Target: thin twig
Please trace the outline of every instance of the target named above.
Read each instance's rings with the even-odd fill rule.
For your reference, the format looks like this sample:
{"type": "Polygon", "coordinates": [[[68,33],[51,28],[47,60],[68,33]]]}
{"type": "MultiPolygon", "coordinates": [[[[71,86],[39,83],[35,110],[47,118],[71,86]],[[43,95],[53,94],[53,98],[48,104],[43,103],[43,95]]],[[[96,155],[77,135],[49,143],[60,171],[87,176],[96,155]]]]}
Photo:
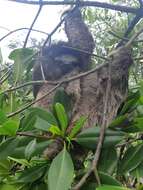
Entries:
{"type": "Polygon", "coordinates": [[[142,137],[142,136],[135,139],[131,139],[128,141],[121,144],[118,144],[114,147],[118,148],[129,145],[130,144],[135,142],[136,141],[143,140],[142,137]]]}
{"type": "MultiPolygon", "coordinates": [[[[143,16],[143,15],[140,14],[140,11],[139,11],[132,20],[129,25],[126,31],[125,32],[124,36],[125,38],[128,37],[128,36],[132,31],[137,24],[143,16]]],[[[124,40],[122,40],[118,43],[117,47],[119,47],[123,45],[124,44],[124,40]]]]}
{"type": "MultiPolygon", "coordinates": [[[[125,6],[117,5],[110,4],[105,2],[91,1],[80,1],[79,4],[80,7],[91,6],[102,8],[104,8],[112,10],[119,11],[123,12],[136,14],[137,13],[139,9],[137,8],[125,6]]],[[[42,3],[43,7],[45,5],[76,5],[76,2],[74,1],[43,1],[42,3]]],[[[28,4],[36,5],[39,5],[39,2],[38,1],[34,1],[18,0],[7,0],[10,1],[21,3],[28,4]]]]}
{"type": "Polygon", "coordinates": [[[27,44],[29,36],[34,25],[41,11],[43,6],[42,5],[42,0],[39,0],[40,6],[36,15],[31,25],[29,30],[28,31],[26,38],[24,42],[23,48],[25,48],[27,44]]]}
{"type": "Polygon", "coordinates": [[[5,93],[17,90],[26,86],[37,84],[46,84],[55,85],[59,83],[60,82],[49,81],[43,80],[39,80],[41,81],[31,81],[18,86],[12,87],[8,89],[1,92],[0,91],[0,95],[2,94],[6,94],[5,93]]]}
{"type": "Polygon", "coordinates": [[[38,138],[39,140],[39,138],[48,140],[52,139],[52,138],[48,136],[36,135],[30,132],[17,132],[16,135],[23,136],[31,137],[38,138]]]}
{"type": "Polygon", "coordinates": [[[1,76],[0,81],[4,78],[9,74],[10,70],[8,70],[1,76]]]}
{"type": "MultiPolygon", "coordinates": [[[[143,28],[142,28],[134,34],[124,46],[125,48],[129,49],[138,36],[143,32],[143,28]]],[[[120,47],[119,47],[108,54],[108,58],[109,57],[113,55],[117,52],[118,52],[120,48],[122,48],[122,45],[121,47],[120,47]]]]}
{"type": "Polygon", "coordinates": [[[40,101],[47,96],[53,92],[60,86],[61,86],[61,83],[58,84],[46,93],[41,97],[40,98],[35,100],[36,101],[33,101],[29,104],[18,110],[7,115],[8,118],[12,117],[24,111],[30,107],[31,106],[40,101]]]}
{"type": "Polygon", "coordinates": [[[51,39],[51,37],[57,30],[62,24],[64,21],[64,19],[62,19],[58,24],[48,36],[43,45],[43,47],[46,46],[47,42],[51,39]]]}
{"type": "Polygon", "coordinates": [[[97,57],[106,61],[108,61],[108,58],[107,58],[103,56],[98,55],[93,53],[88,52],[88,51],[77,48],[72,47],[63,45],[62,47],[66,47],[65,48],[74,50],[78,52],[84,53],[90,55],[94,57],[97,57]]]}
{"type": "Polygon", "coordinates": [[[6,31],[10,31],[11,30],[5,27],[1,26],[0,27],[0,28],[6,30],[6,31]]]}
{"type": "Polygon", "coordinates": [[[130,47],[137,37],[143,32],[143,28],[140,29],[140,30],[135,33],[125,45],[126,48],[130,48],[130,47]]]}
{"type": "Polygon", "coordinates": [[[128,38],[119,36],[119,35],[112,31],[108,31],[109,34],[117,38],[122,40],[126,41],[130,40],[128,38]]]}
{"type": "Polygon", "coordinates": [[[10,77],[11,73],[11,72],[10,70],[6,77],[2,80],[1,79],[0,84],[2,84],[10,77]]]}
{"type": "MultiPolygon", "coordinates": [[[[2,37],[0,38],[0,42],[10,35],[21,30],[28,30],[31,28],[27,28],[23,27],[25,28],[19,28],[12,31],[11,31],[2,37]]],[[[32,29],[30,30],[33,31],[37,32],[47,35],[49,34],[45,32],[40,30],[32,29]]]]}

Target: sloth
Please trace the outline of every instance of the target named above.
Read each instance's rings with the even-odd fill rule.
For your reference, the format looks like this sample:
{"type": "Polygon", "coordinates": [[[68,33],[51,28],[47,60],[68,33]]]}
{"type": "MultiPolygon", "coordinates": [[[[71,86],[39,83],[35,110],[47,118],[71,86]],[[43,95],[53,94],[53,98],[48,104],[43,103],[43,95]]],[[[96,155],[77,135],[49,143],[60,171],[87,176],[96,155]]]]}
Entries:
{"type": "MultiPolygon", "coordinates": [[[[88,69],[90,65],[91,54],[93,53],[94,45],[94,41],[92,36],[82,18],[81,11],[77,8],[76,10],[71,10],[73,11],[68,12],[64,19],[65,19],[65,25],[64,25],[66,36],[67,34],[68,41],[66,42],[60,41],[58,42],[42,48],[40,57],[38,59],[34,65],[33,72],[33,81],[42,80],[48,80],[52,81],[61,79],[62,78],[69,73],[76,69],[77,73],[88,70],[88,69]]],[[[33,87],[33,92],[35,99],[42,85],[40,84],[34,84],[33,87]]]]}

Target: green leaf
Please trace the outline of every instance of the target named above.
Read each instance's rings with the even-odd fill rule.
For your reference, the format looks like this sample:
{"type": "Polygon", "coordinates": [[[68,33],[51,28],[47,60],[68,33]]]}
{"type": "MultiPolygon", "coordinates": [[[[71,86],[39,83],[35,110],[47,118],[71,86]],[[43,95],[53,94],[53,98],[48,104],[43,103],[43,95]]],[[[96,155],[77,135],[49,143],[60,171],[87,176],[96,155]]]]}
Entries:
{"type": "Polygon", "coordinates": [[[72,101],[71,96],[68,95],[65,91],[63,87],[62,87],[58,88],[58,89],[55,94],[53,100],[53,108],[55,104],[58,103],[62,104],[63,105],[68,116],[71,116],[72,110],[72,101]]]}
{"type": "Polygon", "coordinates": [[[30,142],[27,146],[25,150],[25,155],[28,159],[29,158],[33,156],[41,155],[46,148],[47,148],[50,143],[51,145],[52,140],[47,141],[49,140],[47,140],[42,142],[36,142],[35,138],[34,140],[30,142]],[[28,152],[29,147],[30,149],[28,152]]]}
{"type": "MultiPolygon", "coordinates": [[[[76,142],[85,147],[91,149],[95,150],[96,148],[96,146],[99,140],[100,128],[98,127],[92,127],[94,128],[90,128],[85,130],[80,133],[79,134],[75,139],[76,142]]],[[[107,129],[105,133],[105,136],[103,144],[103,148],[112,147],[116,144],[118,143],[124,138],[125,134],[124,132],[111,130],[109,129],[107,129]]]]}
{"type": "Polygon", "coordinates": [[[23,118],[20,124],[20,127],[21,131],[32,131],[34,129],[34,125],[36,121],[37,117],[31,112],[30,114],[26,115],[24,119],[23,118]]]}
{"type": "Polygon", "coordinates": [[[35,128],[45,131],[49,131],[49,129],[51,126],[51,124],[47,121],[39,117],[37,117],[36,121],[34,127],[35,125],[35,128]]]}
{"type": "Polygon", "coordinates": [[[49,190],[68,190],[70,188],[74,175],[74,169],[72,161],[70,156],[64,147],[63,151],[58,154],[52,162],[49,170],[48,177],[48,184],[49,190]]]}
{"type": "Polygon", "coordinates": [[[1,177],[5,177],[9,175],[10,173],[11,168],[11,164],[9,160],[0,160],[0,175],[1,177]]]}
{"type": "MultiPolygon", "coordinates": [[[[91,127],[93,128],[89,128],[84,130],[80,133],[79,133],[78,137],[82,138],[87,137],[99,137],[100,131],[101,128],[99,127],[91,127]]],[[[125,133],[121,131],[114,130],[108,129],[106,129],[105,134],[107,136],[123,136],[127,133],[125,133]]]]}
{"type": "Polygon", "coordinates": [[[84,125],[87,119],[87,117],[80,117],[79,121],[78,119],[71,131],[69,135],[69,138],[72,139],[80,130],[84,125]]]}
{"type": "Polygon", "coordinates": [[[136,178],[138,178],[138,179],[143,177],[143,162],[141,162],[135,169],[130,172],[130,174],[136,178]]]}
{"type": "Polygon", "coordinates": [[[140,130],[138,131],[143,131],[143,117],[139,117],[141,118],[134,118],[134,123],[135,127],[136,127],[140,130]]]}
{"type": "Polygon", "coordinates": [[[8,119],[5,113],[0,109],[0,125],[7,121],[8,119]]]}
{"type": "Polygon", "coordinates": [[[32,156],[34,156],[41,155],[43,152],[48,146],[50,144],[54,141],[51,140],[47,140],[42,142],[37,142],[35,148],[35,149],[31,155],[32,156]]]}
{"type": "Polygon", "coordinates": [[[140,96],[138,90],[135,94],[134,92],[129,98],[128,96],[128,99],[125,103],[121,111],[120,110],[120,115],[122,115],[128,112],[130,112],[134,110],[136,108],[138,100],[139,100],[140,96]]]}
{"type": "Polygon", "coordinates": [[[67,115],[64,108],[62,104],[58,103],[55,104],[55,109],[57,117],[60,123],[61,128],[64,135],[66,129],[68,126],[68,120],[67,115]]]}
{"type": "Polygon", "coordinates": [[[101,181],[101,184],[113,185],[118,186],[122,186],[122,184],[114,178],[108,174],[107,173],[99,172],[99,176],[101,181]]]}
{"type": "Polygon", "coordinates": [[[85,183],[83,187],[82,186],[81,190],[96,190],[97,184],[94,182],[89,182],[85,183]]]}
{"type": "MultiPolygon", "coordinates": [[[[32,151],[30,157],[31,155],[31,157],[39,155],[41,156],[43,152],[48,146],[52,141],[53,140],[45,140],[47,141],[38,142],[36,143],[35,148],[33,151],[33,153],[32,151]]],[[[11,156],[15,158],[22,159],[26,158],[25,157],[25,149],[27,145],[23,144],[23,146],[18,144],[18,147],[14,149],[14,150],[11,156]]],[[[30,140],[28,143],[30,143],[31,139],[30,140]]],[[[26,140],[27,142],[27,139],[26,140]]]]}
{"type": "Polygon", "coordinates": [[[13,161],[24,166],[30,167],[32,165],[25,159],[17,159],[9,156],[8,159],[13,161]]]}
{"type": "Polygon", "coordinates": [[[37,184],[33,184],[30,188],[30,190],[48,190],[48,188],[46,184],[42,183],[35,183],[37,184]]]}
{"type": "Polygon", "coordinates": [[[119,173],[125,173],[130,171],[136,168],[143,160],[143,144],[141,144],[134,147],[131,147],[126,151],[124,156],[119,166],[119,173]]]}
{"type": "Polygon", "coordinates": [[[28,64],[28,63],[32,61],[32,58],[34,54],[32,49],[28,48],[18,48],[20,49],[16,49],[11,52],[9,56],[10,59],[14,60],[14,70],[13,75],[15,83],[19,82],[23,77],[23,74],[25,69],[28,64]]]}
{"type": "Polygon", "coordinates": [[[25,169],[18,178],[17,181],[17,183],[31,183],[42,177],[44,173],[47,166],[44,164],[42,165],[38,165],[31,168],[25,169]]]}
{"type": "Polygon", "coordinates": [[[0,144],[0,159],[3,160],[1,159],[6,159],[8,155],[9,156],[12,155],[13,151],[17,146],[19,141],[18,139],[10,138],[6,140],[0,144]]]}
{"type": "Polygon", "coordinates": [[[42,119],[48,122],[50,124],[48,125],[53,125],[57,126],[58,125],[56,119],[52,113],[50,112],[48,112],[45,110],[44,109],[35,107],[36,108],[31,108],[30,107],[29,112],[23,120],[22,119],[21,125],[22,131],[30,131],[34,129],[34,126],[37,119],[38,118],[42,119]]]}
{"type": "Polygon", "coordinates": [[[101,171],[102,171],[109,174],[113,174],[114,171],[116,166],[117,166],[117,159],[118,161],[117,153],[114,147],[113,147],[109,149],[104,149],[102,150],[98,165],[98,170],[101,171]]]}
{"type": "Polygon", "coordinates": [[[12,136],[16,135],[16,133],[19,127],[19,123],[15,121],[11,120],[9,120],[4,123],[2,124],[4,125],[0,125],[0,135],[8,135],[12,136]]]}
{"type": "Polygon", "coordinates": [[[125,187],[121,187],[108,185],[102,185],[104,186],[100,186],[95,189],[98,190],[131,190],[125,187]]]}
{"type": "Polygon", "coordinates": [[[25,149],[27,145],[30,141],[34,139],[33,137],[17,136],[18,137],[14,138],[18,140],[18,144],[16,148],[14,148],[11,155],[9,155],[15,158],[21,159],[25,158],[25,149]]]}
{"type": "Polygon", "coordinates": [[[61,131],[59,128],[60,127],[55,126],[51,126],[49,130],[49,133],[50,131],[53,135],[57,135],[62,136],[61,131]]]}
{"type": "Polygon", "coordinates": [[[126,115],[120,115],[122,116],[118,116],[117,118],[113,120],[109,127],[111,128],[120,127],[126,127],[126,120],[127,122],[128,120],[128,119],[126,115]],[[125,126],[123,126],[124,124],[125,126]]]}
{"type": "Polygon", "coordinates": [[[36,148],[37,143],[36,140],[36,139],[34,139],[30,142],[29,143],[26,147],[25,150],[25,157],[28,159],[31,157],[34,152],[36,148]]]}
{"type": "MultiPolygon", "coordinates": [[[[0,184],[0,190],[20,190],[21,189],[20,186],[14,185],[4,184],[0,184]]],[[[26,189],[25,188],[25,190],[26,190],[26,189]]]]}

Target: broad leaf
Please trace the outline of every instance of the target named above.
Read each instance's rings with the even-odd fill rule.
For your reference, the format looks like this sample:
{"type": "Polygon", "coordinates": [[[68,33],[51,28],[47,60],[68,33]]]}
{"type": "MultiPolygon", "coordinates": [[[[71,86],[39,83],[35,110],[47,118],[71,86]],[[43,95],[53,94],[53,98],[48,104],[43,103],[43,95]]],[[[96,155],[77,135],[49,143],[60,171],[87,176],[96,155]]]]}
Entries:
{"type": "Polygon", "coordinates": [[[8,160],[0,160],[0,175],[1,177],[5,177],[9,175],[10,174],[11,166],[12,168],[10,161],[8,160]]]}
{"type": "Polygon", "coordinates": [[[39,117],[37,117],[36,121],[34,126],[35,126],[36,129],[39,129],[45,131],[49,131],[49,129],[51,126],[51,124],[47,121],[39,117]]]}
{"type": "Polygon", "coordinates": [[[43,152],[48,146],[50,144],[54,141],[51,140],[47,140],[42,142],[37,142],[35,148],[35,149],[31,155],[32,156],[42,155],[43,152]]]}
{"type": "Polygon", "coordinates": [[[52,113],[50,112],[48,112],[45,110],[44,109],[35,107],[36,108],[31,108],[30,107],[29,112],[23,120],[22,119],[21,125],[22,131],[30,131],[34,129],[34,126],[37,119],[38,118],[42,119],[48,122],[50,126],[51,125],[57,125],[57,123],[56,119],[52,113]]]}
{"type": "MultiPolygon", "coordinates": [[[[30,157],[36,156],[40,155],[41,156],[43,152],[48,146],[52,141],[53,140],[47,140],[45,141],[37,142],[35,146],[34,144],[35,148],[34,150],[33,148],[30,154],[30,157]]],[[[15,158],[22,159],[26,158],[25,157],[25,149],[27,148],[26,145],[24,146],[25,145],[21,146],[23,145],[19,146],[18,144],[18,147],[14,149],[14,150],[11,156],[15,158]]],[[[29,154],[28,152],[26,153],[29,154]]],[[[29,141],[28,143],[30,143],[29,141]]],[[[28,151],[28,149],[26,150],[28,151]]]]}
{"type": "MultiPolygon", "coordinates": [[[[92,127],[94,128],[90,128],[83,131],[75,138],[75,142],[76,141],[81,145],[87,148],[95,150],[96,148],[96,146],[99,140],[100,130],[100,128],[98,127],[92,127]]],[[[103,148],[112,147],[116,144],[118,143],[124,138],[125,134],[125,133],[119,131],[115,131],[113,130],[107,129],[105,133],[105,136],[103,144],[103,148]]]]}
{"type": "Polygon", "coordinates": [[[34,54],[32,49],[28,48],[18,48],[20,49],[13,50],[9,56],[10,59],[14,60],[14,70],[13,75],[15,83],[19,82],[22,79],[24,71],[29,62],[33,61],[32,60],[32,58],[34,54]]]}
{"type": "Polygon", "coordinates": [[[108,174],[101,172],[99,172],[99,176],[101,181],[101,184],[113,185],[117,186],[121,186],[122,184],[114,178],[108,174]]]}
{"type": "Polygon", "coordinates": [[[30,142],[29,143],[26,147],[25,150],[25,156],[28,160],[34,152],[36,148],[37,143],[35,138],[34,140],[33,140],[30,142]]]}
{"type": "Polygon", "coordinates": [[[6,159],[8,155],[9,156],[12,155],[14,149],[17,147],[19,141],[20,140],[11,138],[6,140],[0,144],[0,159],[3,160],[1,159],[6,159]]]}
{"type": "Polygon", "coordinates": [[[85,183],[83,187],[82,186],[81,190],[96,190],[97,184],[94,182],[89,182],[85,183]]]}
{"type": "MultiPolygon", "coordinates": [[[[85,137],[99,137],[100,131],[101,128],[99,127],[91,127],[93,128],[89,128],[84,130],[80,133],[79,133],[78,137],[84,138],[85,137]]],[[[105,132],[106,136],[124,136],[126,133],[120,131],[108,129],[107,128],[105,132]]]]}
{"type": "Polygon", "coordinates": [[[62,133],[61,128],[60,130],[58,126],[51,126],[49,129],[49,133],[50,131],[53,135],[57,135],[62,136],[62,133]]]}
{"type": "Polygon", "coordinates": [[[135,127],[139,128],[138,129],[138,131],[143,131],[143,117],[139,117],[141,118],[136,118],[134,119],[134,123],[135,127]]]}
{"type": "Polygon", "coordinates": [[[5,113],[0,109],[0,125],[7,121],[8,119],[5,113]]]}
{"type": "Polygon", "coordinates": [[[18,131],[19,123],[18,122],[11,120],[9,120],[4,123],[2,124],[4,125],[0,125],[0,135],[7,135],[12,136],[16,135],[17,129],[18,131]]]}
{"type": "Polygon", "coordinates": [[[84,125],[85,121],[86,123],[87,118],[85,117],[80,117],[80,119],[76,122],[69,135],[69,138],[72,139],[80,130],[84,125]]]}
{"type": "Polygon", "coordinates": [[[64,147],[63,151],[58,154],[51,164],[48,175],[48,184],[49,190],[68,190],[70,187],[73,179],[74,173],[74,169],[73,164],[71,158],[69,154],[64,147]]]}
{"type": "Polygon", "coordinates": [[[130,147],[126,152],[119,166],[119,172],[122,173],[128,172],[136,168],[143,160],[143,144],[139,144],[141,145],[138,145],[134,147],[130,147]]]}
{"type": "Polygon", "coordinates": [[[118,161],[117,153],[114,147],[113,147],[109,149],[104,149],[102,150],[98,165],[98,170],[101,171],[102,171],[109,174],[113,174],[114,171],[116,166],[117,166],[117,159],[118,161]]]}
{"type": "Polygon", "coordinates": [[[44,173],[46,168],[46,167],[45,163],[44,165],[41,165],[35,166],[31,168],[25,169],[18,178],[17,181],[17,183],[31,183],[42,177],[44,173]]]}
{"type": "MultiPolygon", "coordinates": [[[[4,184],[0,184],[0,190],[21,190],[20,186],[21,188],[21,186],[16,185],[4,184]]],[[[22,189],[25,190],[27,189],[22,189]]]]}
{"type": "Polygon", "coordinates": [[[100,186],[95,189],[98,190],[131,190],[125,187],[121,187],[108,185],[102,185],[104,186],[100,186]]]}
{"type": "Polygon", "coordinates": [[[139,164],[135,169],[130,172],[130,174],[134,176],[134,177],[141,178],[143,177],[143,162],[139,164]]]}
{"type": "Polygon", "coordinates": [[[59,87],[61,88],[58,88],[58,91],[57,89],[53,99],[53,106],[57,103],[59,103],[63,105],[65,109],[68,116],[71,116],[72,108],[72,100],[70,96],[66,93],[63,87],[59,87]]]}
{"type": "Polygon", "coordinates": [[[108,126],[113,129],[118,128],[122,128],[126,127],[130,125],[130,121],[129,123],[128,119],[126,115],[121,115],[123,116],[118,116],[117,118],[113,120],[111,124],[108,126]]]}
{"type": "Polygon", "coordinates": [[[48,190],[47,184],[41,183],[35,183],[37,184],[33,184],[30,188],[30,190],[48,190]]]}
{"type": "Polygon", "coordinates": [[[59,121],[63,134],[64,134],[66,129],[68,126],[68,120],[67,115],[64,108],[62,104],[58,103],[55,104],[55,109],[57,117],[59,121]]]}
{"type": "Polygon", "coordinates": [[[140,96],[139,92],[137,91],[136,93],[132,93],[128,98],[125,103],[121,111],[120,110],[120,115],[122,115],[128,112],[130,112],[134,110],[136,108],[138,100],[139,100],[140,96]]]}

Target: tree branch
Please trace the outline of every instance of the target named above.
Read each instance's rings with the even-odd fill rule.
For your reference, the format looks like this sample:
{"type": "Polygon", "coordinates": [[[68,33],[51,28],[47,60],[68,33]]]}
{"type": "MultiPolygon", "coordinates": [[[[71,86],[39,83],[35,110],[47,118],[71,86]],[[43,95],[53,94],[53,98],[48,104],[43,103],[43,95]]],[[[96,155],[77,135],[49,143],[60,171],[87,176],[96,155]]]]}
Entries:
{"type": "Polygon", "coordinates": [[[8,118],[12,117],[24,111],[29,108],[29,107],[33,105],[37,102],[38,102],[53,92],[60,86],[61,86],[61,83],[58,84],[46,93],[40,98],[34,101],[33,101],[29,104],[18,110],[7,115],[8,118]]]}
{"type": "MultiPolygon", "coordinates": [[[[138,8],[129,7],[127,6],[115,5],[103,2],[93,1],[82,1],[78,3],[79,6],[81,7],[88,6],[92,6],[97,7],[104,8],[112,10],[119,11],[123,12],[136,14],[138,12],[138,8]]],[[[45,5],[76,5],[77,3],[74,1],[43,1],[42,3],[43,7],[45,5]]],[[[21,3],[35,5],[39,5],[39,2],[22,0],[7,0],[10,1],[21,3]]]]}
{"type": "Polygon", "coordinates": [[[29,37],[32,29],[41,11],[43,6],[42,5],[42,0],[39,0],[40,6],[36,15],[32,23],[28,32],[25,40],[24,43],[23,47],[25,48],[29,37]]]}
{"type": "Polygon", "coordinates": [[[30,137],[43,139],[48,140],[53,139],[51,137],[47,136],[40,135],[36,135],[30,132],[17,132],[16,135],[21,136],[25,136],[30,137]]]}
{"type": "MultiPolygon", "coordinates": [[[[12,31],[11,31],[2,37],[0,38],[0,42],[7,37],[12,34],[18,31],[23,30],[28,30],[31,28],[27,28],[23,27],[25,28],[19,28],[12,31]]],[[[43,31],[34,29],[31,29],[31,31],[33,31],[41,33],[46,35],[50,35],[49,34],[43,31]]]]}

